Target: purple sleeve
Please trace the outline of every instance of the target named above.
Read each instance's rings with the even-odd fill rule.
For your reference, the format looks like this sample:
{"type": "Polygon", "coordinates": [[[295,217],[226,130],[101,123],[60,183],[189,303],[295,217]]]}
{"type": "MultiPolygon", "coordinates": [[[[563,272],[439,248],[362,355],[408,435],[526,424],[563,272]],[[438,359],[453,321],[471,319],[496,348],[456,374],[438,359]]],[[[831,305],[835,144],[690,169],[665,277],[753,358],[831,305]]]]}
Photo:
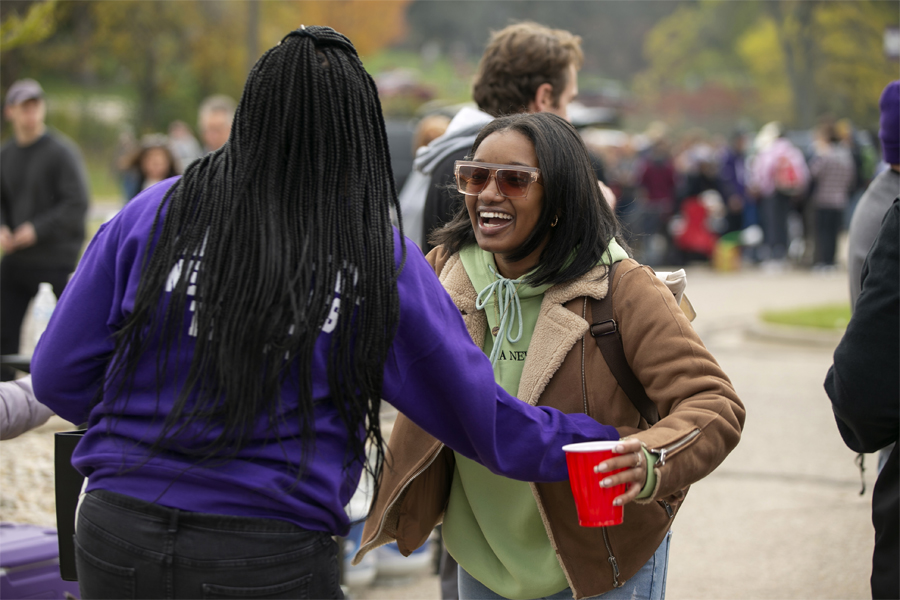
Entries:
{"type": "Polygon", "coordinates": [[[141,274],[140,268],[150,229],[163,196],[176,179],[173,178],[151,187],[129,203],[116,217],[101,226],[82,257],[75,273],[61,296],[48,325],[35,351],[31,366],[35,393],[40,400],[65,419],[77,424],[86,423],[114,347],[113,334],[119,330],[133,306],[141,274]]]}
{"type": "Polygon", "coordinates": [[[479,462],[495,473],[525,481],[547,482],[567,480],[568,474],[562,446],[569,443],[597,440],[616,440],[620,438],[614,427],[601,424],[585,414],[565,414],[548,407],[533,407],[507,394],[495,381],[489,359],[471,340],[459,311],[418,249],[408,241],[408,258],[398,283],[401,307],[397,332],[385,367],[384,398],[423,429],[463,455],[479,462]]]}
{"type": "Polygon", "coordinates": [[[81,260],[74,275],[61,296],[48,325],[35,350],[31,365],[35,395],[46,405],[63,418],[75,424],[87,423],[92,402],[95,398],[109,357],[113,350],[114,316],[121,294],[116,288],[115,269],[117,251],[107,222],[96,234],[81,260]]]}

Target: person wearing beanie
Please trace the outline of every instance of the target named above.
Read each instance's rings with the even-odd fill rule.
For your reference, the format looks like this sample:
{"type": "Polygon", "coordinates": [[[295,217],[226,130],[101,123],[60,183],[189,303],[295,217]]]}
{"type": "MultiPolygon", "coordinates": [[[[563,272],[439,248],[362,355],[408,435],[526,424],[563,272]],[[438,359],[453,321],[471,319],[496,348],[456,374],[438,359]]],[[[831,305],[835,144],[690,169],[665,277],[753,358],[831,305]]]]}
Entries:
{"type": "MultiPolygon", "coordinates": [[[[40,282],[51,283],[57,298],[62,293],[79,257],[85,237],[85,219],[88,207],[88,189],[86,171],[78,150],[72,142],[57,132],[48,130],[45,124],[46,106],[42,86],[32,78],[14,82],[7,91],[4,107],[4,117],[12,123],[13,137],[0,148],[0,247],[3,253],[0,272],[0,354],[16,354],[20,352],[20,329],[30,302],[37,293],[40,282]]],[[[15,379],[15,373],[10,367],[3,367],[0,376],[4,381],[15,379]]]]}
{"type": "MultiPolygon", "coordinates": [[[[881,143],[883,161],[889,166],[874,178],[861,198],[852,216],[848,239],[848,262],[851,308],[855,314],[862,284],[863,266],[887,212],[900,194],[900,79],[888,84],[883,91],[879,104],[881,113],[879,136],[881,143]]],[[[889,581],[897,582],[896,572],[885,574],[873,569],[872,581],[873,597],[891,597],[891,595],[879,595],[879,588],[889,581]]],[[[880,450],[878,465],[880,471],[896,451],[895,444],[891,443],[880,450]]],[[[873,493],[873,523],[885,509],[878,511],[879,502],[873,493]]],[[[896,478],[896,456],[894,456],[894,475],[896,478]]],[[[897,488],[895,479],[893,488],[895,494],[897,488]]],[[[888,507],[888,512],[896,509],[888,507]]]]}
{"type": "Polygon", "coordinates": [[[900,102],[900,81],[892,81],[884,90],[879,103],[881,112],[879,137],[882,145],[884,163],[896,166],[900,161],[900,110],[898,106],[900,102]]]}
{"type": "Polygon", "coordinates": [[[860,292],[860,279],[863,263],[880,228],[883,217],[894,199],[900,195],[900,79],[887,84],[881,96],[880,105],[881,112],[879,136],[881,143],[883,160],[889,167],[874,178],[861,198],[852,216],[849,231],[849,251],[848,262],[851,308],[854,308],[860,292]]]}

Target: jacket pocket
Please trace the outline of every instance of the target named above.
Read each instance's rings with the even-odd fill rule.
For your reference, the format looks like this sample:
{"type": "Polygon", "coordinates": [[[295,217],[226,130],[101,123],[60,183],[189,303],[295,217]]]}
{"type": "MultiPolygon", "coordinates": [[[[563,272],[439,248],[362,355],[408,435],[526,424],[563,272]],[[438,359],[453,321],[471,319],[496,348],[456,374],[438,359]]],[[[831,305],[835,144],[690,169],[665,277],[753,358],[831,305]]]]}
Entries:
{"type": "Polygon", "coordinates": [[[657,501],[666,511],[670,519],[674,518],[684,500],[689,489],[689,486],[657,501]]]}

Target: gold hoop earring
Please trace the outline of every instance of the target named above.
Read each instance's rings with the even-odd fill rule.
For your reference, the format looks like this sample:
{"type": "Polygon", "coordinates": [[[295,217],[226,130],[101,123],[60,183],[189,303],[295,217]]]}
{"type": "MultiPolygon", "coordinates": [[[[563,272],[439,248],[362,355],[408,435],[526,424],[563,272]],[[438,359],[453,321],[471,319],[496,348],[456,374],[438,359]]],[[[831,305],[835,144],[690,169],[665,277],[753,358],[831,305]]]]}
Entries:
{"type": "Polygon", "coordinates": [[[559,215],[555,216],[553,221],[550,225],[551,228],[556,226],[558,222],[558,216],[559,215]]]}

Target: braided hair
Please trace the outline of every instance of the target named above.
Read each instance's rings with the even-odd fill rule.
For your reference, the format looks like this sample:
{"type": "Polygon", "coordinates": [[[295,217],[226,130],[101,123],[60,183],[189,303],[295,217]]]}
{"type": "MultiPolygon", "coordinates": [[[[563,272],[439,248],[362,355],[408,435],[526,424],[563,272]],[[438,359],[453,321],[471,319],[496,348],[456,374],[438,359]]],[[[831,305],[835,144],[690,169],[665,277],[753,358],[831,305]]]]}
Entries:
{"type": "Polygon", "coordinates": [[[117,334],[113,358],[103,388],[127,403],[138,362],[156,345],[157,397],[166,378],[185,378],[151,454],[173,447],[176,436],[189,434],[202,444],[177,450],[207,464],[227,462],[249,443],[261,416],[266,415],[271,438],[280,444],[279,427],[292,414],[282,405],[282,387],[289,378],[297,378],[297,412],[304,449],[302,458],[295,457],[298,482],[314,441],[312,379],[314,349],[325,320],[337,317],[328,356],[327,377],[333,406],[346,428],[349,441],[344,467],[360,460],[377,481],[385,455],[378,417],[384,365],[400,314],[396,279],[407,251],[401,241],[401,266],[396,267],[389,207],[398,208],[382,111],[375,86],[347,38],[327,27],[307,27],[293,32],[262,56],[249,74],[227,144],[192,164],[167,193],[156,214],[132,314],[117,334]],[[183,336],[189,325],[196,340],[186,375],[170,365],[170,356],[184,352],[183,336]],[[365,460],[367,441],[375,451],[374,461],[365,460]],[[187,309],[196,301],[193,316],[187,309]]]}

